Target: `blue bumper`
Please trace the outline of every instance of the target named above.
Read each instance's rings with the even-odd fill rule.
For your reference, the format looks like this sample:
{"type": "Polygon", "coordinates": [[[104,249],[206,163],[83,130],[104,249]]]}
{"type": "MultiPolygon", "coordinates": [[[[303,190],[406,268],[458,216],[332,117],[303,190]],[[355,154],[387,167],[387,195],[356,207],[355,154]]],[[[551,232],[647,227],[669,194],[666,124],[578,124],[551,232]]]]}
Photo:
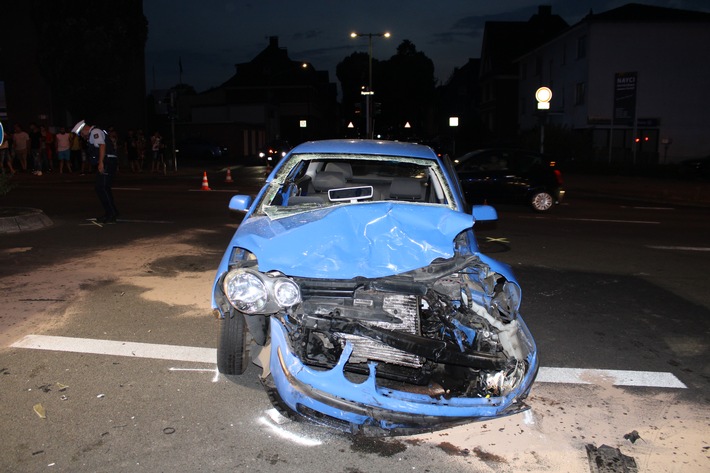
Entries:
{"type": "MultiPolygon", "coordinates": [[[[344,376],[344,367],[352,352],[352,345],[347,344],[336,366],[329,370],[316,370],[304,365],[291,351],[284,325],[275,317],[270,317],[271,343],[270,370],[276,390],[284,403],[302,416],[331,425],[340,424],[346,430],[368,427],[392,431],[402,429],[424,430],[473,421],[500,417],[521,412],[529,408],[522,402],[529,392],[538,370],[537,354],[534,345],[527,358],[528,368],[523,380],[517,387],[503,397],[472,398],[460,397],[446,398],[395,390],[378,386],[375,374],[377,363],[371,361],[369,376],[365,382],[355,384],[344,376]]],[[[532,343],[527,327],[519,320],[520,328],[532,343]]]]}

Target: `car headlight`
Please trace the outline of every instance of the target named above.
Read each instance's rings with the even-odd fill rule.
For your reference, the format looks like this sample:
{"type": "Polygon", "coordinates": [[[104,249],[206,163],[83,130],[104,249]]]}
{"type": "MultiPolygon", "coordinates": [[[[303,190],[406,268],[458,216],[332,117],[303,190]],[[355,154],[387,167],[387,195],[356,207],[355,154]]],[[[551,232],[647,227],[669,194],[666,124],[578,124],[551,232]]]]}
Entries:
{"type": "Polygon", "coordinates": [[[277,303],[282,307],[290,307],[300,302],[300,290],[296,283],[289,279],[279,279],[274,285],[274,295],[277,303]]]}
{"type": "Polygon", "coordinates": [[[249,313],[256,313],[263,309],[266,305],[268,300],[268,295],[265,285],[258,277],[251,273],[245,272],[229,272],[225,278],[224,283],[224,290],[228,299],[233,306],[242,312],[249,313]]]}
{"type": "Polygon", "coordinates": [[[261,158],[265,157],[265,153],[263,152],[259,152],[259,157],[261,158]]]}
{"type": "Polygon", "coordinates": [[[229,271],[223,281],[223,290],[231,305],[240,311],[249,314],[270,314],[275,313],[282,309],[293,306],[301,302],[300,288],[294,281],[280,275],[266,274],[250,269],[239,268],[229,271]]]}

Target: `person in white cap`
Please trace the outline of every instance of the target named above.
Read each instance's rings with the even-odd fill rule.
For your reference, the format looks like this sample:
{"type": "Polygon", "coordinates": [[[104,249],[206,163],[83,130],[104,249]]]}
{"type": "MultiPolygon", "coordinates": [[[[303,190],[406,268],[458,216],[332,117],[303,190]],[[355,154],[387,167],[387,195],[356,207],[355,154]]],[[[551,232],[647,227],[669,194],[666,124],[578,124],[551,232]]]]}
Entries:
{"type": "Polygon", "coordinates": [[[89,124],[82,120],[73,127],[72,132],[81,136],[87,143],[86,151],[93,166],[96,166],[97,173],[96,177],[95,188],[98,197],[104,209],[104,215],[95,219],[100,223],[115,223],[118,215],[112,192],[112,184],[118,168],[118,156],[112,141],[106,138],[106,133],[100,128],[89,124]]]}

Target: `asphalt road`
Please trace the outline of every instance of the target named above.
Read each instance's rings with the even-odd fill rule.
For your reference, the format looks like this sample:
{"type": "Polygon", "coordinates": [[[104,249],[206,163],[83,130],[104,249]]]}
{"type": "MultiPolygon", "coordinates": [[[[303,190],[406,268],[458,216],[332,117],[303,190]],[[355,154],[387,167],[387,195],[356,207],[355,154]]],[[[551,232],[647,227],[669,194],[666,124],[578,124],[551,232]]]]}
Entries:
{"type": "Polygon", "coordinates": [[[483,250],[512,266],[523,285],[523,315],[537,341],[543,370],[530,398],[532,410],[524,415],[473,424],[430,434],[389,439],[354,438],[311,425],[285,422],[273,413],[258,380],[258,369],[252,366],[243,377],[216,376],[214,363],[195,360],[211,356],[217,342],[218,324],[209,314],[209,290],[216,265],[236,224],[225,208],[233,192],[254,193],[264,175],[261,168],[234,169],[234,183],[224,183],[225,173],[217,167],[207,169],[211,191],[201,191],[202,169],[175,176],[120,176],[115,193],[122,215],[118,224],[100,226],[89,220],[99,211],[90,176],[56,176],[42,182],[24,175],[20,185],[0,201],[0,206],[41,208],[54,224],[38,231],[0,235],[0,328],[0,378],[2,393],[0,439],[5,447],[0,459],[1,471],[311,471],[315,469],[340,472],[415,471],[441,472],[590,471],[585,447],[608,445],[635,459],[640,471],[708,471],[710,370],[707,362],[710,306],[706,269],[709,265],[707,208],[571,196],[567,203],[544,217],[515,206],[499,207],[499,222],[477,228],[483,250]],[[633,442],[623,437],[635,430],[642,440],[633,442]],[[623,380],[642,380],[633,386],[623,380]]]}

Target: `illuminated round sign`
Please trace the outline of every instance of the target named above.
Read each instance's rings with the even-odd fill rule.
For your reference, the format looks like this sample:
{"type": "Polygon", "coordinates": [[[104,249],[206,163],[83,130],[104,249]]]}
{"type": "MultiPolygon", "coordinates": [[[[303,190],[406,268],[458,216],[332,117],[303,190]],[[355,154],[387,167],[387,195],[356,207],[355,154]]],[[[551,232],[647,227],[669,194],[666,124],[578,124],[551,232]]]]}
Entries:
{"type": "Polygon", "coordinates": [[[537,102],[537,108],[540,110],[547,110],[551,107],[549,103],[552,97],[552,91],[547,87],[539,87],[535,93],[535,95],[537,102]]]}
{"type": "Polygon", "coordinates": [[[550,102],[550,101],[552,97],[552,90],[547,87],[539,87],[535,93],[535,97],[538,102],[550,102]]]}

